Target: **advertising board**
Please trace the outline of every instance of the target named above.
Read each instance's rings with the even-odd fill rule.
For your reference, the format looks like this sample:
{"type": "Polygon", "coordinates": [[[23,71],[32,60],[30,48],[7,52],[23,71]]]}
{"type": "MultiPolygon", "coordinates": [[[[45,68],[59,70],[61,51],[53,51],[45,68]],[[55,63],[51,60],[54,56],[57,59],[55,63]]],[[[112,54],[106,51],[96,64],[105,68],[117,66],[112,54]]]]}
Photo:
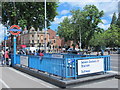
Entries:
{"type": "Polygon", "coordinates": [[[63,58],[64,56],[63,55],[53,54],[52,53],[52,57],[55,58],[63,58]]]}
{"type": "Polygon", "coordinates": [[[28,66],[28,56],[20,56],[20,64],[23,65],[28,66]]]}
{"type": "Polygon", "coordinates": [[[88,59],[78,60],[78,75],[81,75],[94,73],[104,71],[104,59],[102,58],[97,58],[95,59],[88,59]]]}

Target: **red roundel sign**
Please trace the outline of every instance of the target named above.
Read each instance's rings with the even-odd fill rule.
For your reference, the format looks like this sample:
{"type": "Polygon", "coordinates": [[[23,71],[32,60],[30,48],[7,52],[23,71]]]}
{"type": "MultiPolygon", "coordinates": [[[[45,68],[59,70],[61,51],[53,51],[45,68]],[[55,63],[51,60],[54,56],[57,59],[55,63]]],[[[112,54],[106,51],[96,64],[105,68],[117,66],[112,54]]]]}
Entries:
{"type": "Polygon", "coordinates": [[[12,35],[16,35],[20,34],[21,30],[22,31],[18,25],[12,25],[9,30],[9,31],[12,35]]]}

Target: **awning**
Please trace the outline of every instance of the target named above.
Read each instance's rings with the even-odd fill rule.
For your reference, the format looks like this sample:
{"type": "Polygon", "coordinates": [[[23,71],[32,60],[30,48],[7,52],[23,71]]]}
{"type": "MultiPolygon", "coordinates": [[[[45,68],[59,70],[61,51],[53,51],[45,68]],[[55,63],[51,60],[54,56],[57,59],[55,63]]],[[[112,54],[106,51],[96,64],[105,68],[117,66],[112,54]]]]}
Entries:
{"type": "Polygon", "coordinates": [[[21,48],[26,48],[26,45],[20,45],[21,48]]]}

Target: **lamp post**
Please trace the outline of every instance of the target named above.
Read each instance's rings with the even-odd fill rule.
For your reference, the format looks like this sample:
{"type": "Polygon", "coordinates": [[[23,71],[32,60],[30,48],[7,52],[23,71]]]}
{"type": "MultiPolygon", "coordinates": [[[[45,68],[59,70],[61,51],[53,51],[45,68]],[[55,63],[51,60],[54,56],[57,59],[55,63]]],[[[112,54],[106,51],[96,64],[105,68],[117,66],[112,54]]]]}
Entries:
{"type": "Polygon", "coordinates": [[[47,25],[46,18],[46,0],[45,1],[44,5],[45,3],[45,28],[44,32],[45,30],[44,40],[45,46],[44,44],[45,54],[46,52],[46,32],[47,28],[46,30],[47,25]]]}
{"type": "Polygon", "coordinates": [[[79,44],[80,50],[81,48],[81,44],[82,46],[81,39],[81,29],[79,25],[80,24],[76,24],[74,21],[73,25],[74,24],[78,25],[79,27],[78,26],[79,29],[79,33],[80,37],[79,40],[80,38],[79,44]]]}
{"type": "MultiPolygon", "coordinates": [[[[4,53],[6,53],[6,28],[4,26],[4,45],[5,45],[4,49],[4,53]]],[[[6,57],[4,55],[5,59],[5,63],[6,61],[6,57]]]]}
{"type": "Polygon", "coordinates": [[[79,45],[81,50],[81,28],[79,27],[80,28],[79,32],[80,38],[80,42],[79,45]]]}

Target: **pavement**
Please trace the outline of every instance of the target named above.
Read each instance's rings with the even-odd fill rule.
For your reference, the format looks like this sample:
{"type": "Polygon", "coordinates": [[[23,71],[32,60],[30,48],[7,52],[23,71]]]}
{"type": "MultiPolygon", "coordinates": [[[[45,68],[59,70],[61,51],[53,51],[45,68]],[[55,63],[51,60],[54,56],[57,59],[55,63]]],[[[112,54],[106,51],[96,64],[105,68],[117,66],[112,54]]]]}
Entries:
{"type": "Polygon", "coordinates": [[[31,76],[27,74],[14,69],[10,67],[0,67],[0,69],[2,72],[2,77],[0,79],[0,83],[2,84],[2,88],[57,88],[57,87],[51,84],[44,81],[31,76]]]}

